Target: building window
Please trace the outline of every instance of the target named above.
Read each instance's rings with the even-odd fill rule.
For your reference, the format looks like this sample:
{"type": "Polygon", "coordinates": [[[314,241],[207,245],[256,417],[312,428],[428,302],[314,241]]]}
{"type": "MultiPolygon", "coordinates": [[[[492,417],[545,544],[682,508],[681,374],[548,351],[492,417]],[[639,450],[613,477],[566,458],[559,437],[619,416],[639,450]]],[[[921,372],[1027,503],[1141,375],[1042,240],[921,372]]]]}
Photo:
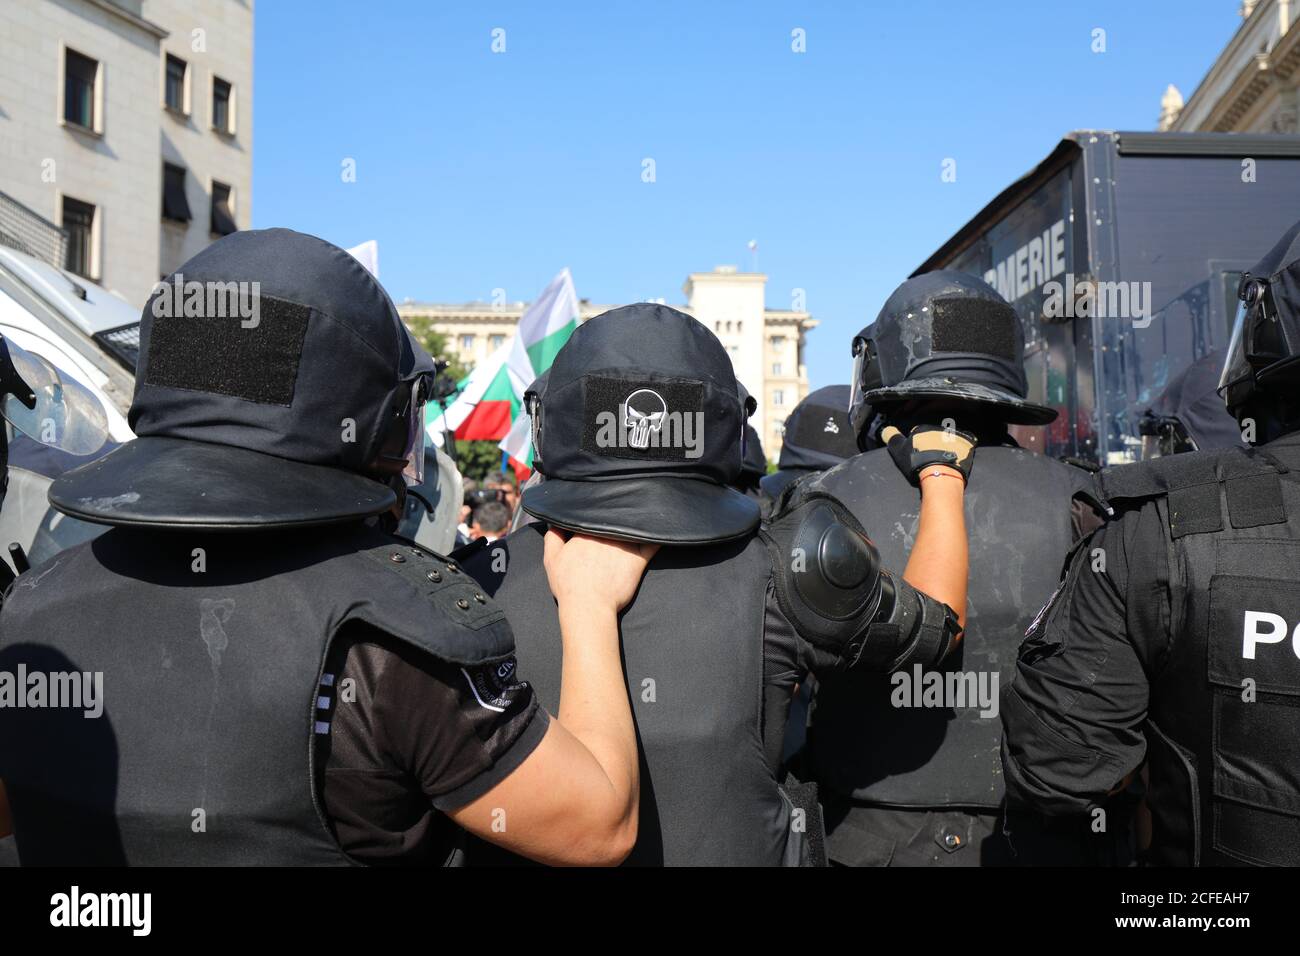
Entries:
{"type": "Polygon", "coordinates": [[[784,406],[784,393],[782,389],[777,389],[772,392],[773,397],[772,402],[774,406],[779,407],[784,406]]]}
{"type": "Polygon", "coordinates": [[[96,112],[96,91],[99,69],[99,62],[68,48],[65,52],[65,75],[64,118],[66,122],[89,130],[96,130],[98,126],[96,112]]]}
{"type": "Polygon", "coordinates": [[[770,347],[775,351],[783,351],[785,344],[785,336],[772,336],[770,339],[770,347]]]}
{"type": "Polygon", "coordinates": [[[62,202],[62,224],[68,235],[65,260],[65,267],[68,271],[88,279],[93,279],[93,247],[96,206],[65,196],[62,202]]]}
{"type": "Polygon", "coordinates": [[[739,320],[736,323],[736,332],[739,333],[743,331],[743,321],[739,320]]]}
{"type": "Polygon", "coordinates": [[[212,233],[221,236],[228,235],[238,230],[234,217],[232,203],[232,191],[230,186],[214,180],[212,184],[211,209],[210,216],[212,233]]]}
{"type": "Polygon", "coordinates": [[[772,364],[771,368],[772,370],[771,374],[775,377],[783,376],[783,366],[781,362],[777,362],[772,364]]]}
{"type": "Polygon", "coordinates": [[[469,352],[474,349],[475,341],[475,335],[471,334],[464,334],[460,336],[460,348],[462,352],[469,352]]]}
{"type": "Polygon", "coordinates": [[[187,62],[169,53],[166,57],[165,80],[165,105],[167,109],[183,114],[189,112],[186,108],[186,82],[188,69],[187,62]]]}
{"type": "Polygon", "coordinates": [[[189,222],[192,217],[185,190],[185,168],[168,163],[164,163],[162,206],[163,219],[185,223],[189,222]]]}
{"type": "Polygon", "coordinates": [[[504,334],[494,334],[489,337],[489,347],[490,351],[495,351],[503,346],[506,338],[504,334]]]}
{"type": "Polygon", "coordinates": [[[232,109],[232,89],[231,84],[219,78],[214,76],[213,81],[212,127],[223,134],[234,135],[234,119],[232,109]]]}

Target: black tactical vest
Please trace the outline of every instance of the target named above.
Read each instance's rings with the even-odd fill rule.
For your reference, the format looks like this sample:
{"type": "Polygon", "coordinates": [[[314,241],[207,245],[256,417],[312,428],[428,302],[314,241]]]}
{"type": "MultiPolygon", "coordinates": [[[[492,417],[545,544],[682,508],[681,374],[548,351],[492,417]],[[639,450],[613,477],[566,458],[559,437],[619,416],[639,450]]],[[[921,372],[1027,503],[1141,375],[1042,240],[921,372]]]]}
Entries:
{"type": "MultiPolygon", "coordinates": [[[[905,807],[999,807],[1004,795],[1000,751],[1001,726],[996,715],[980,717],[979,690],[983,686],[995,709],[999,690],[1010,683],[1023,634],[1056,586],[1074,536],[1070,505],[1075,492],[1091,487],[1091,476],[1082,470],[1018,448],[982,445],[977,451],[965,499],[970,568],[965,631],[960,647],[936,669],[967,703],[965,707],[894,706],[895,701],[930,704],[914,669],[899,677],[849,672],[822,680],[816,694],[807,752],[816,779],[825,789],[864,803],[905,807]]],[[[822,475],[817,483],[842,501],[861,522],[879,550],[883,565],[903,573],[916,532],[920,506],[919,491],[906,481],[884,448],[858,455],[822,475]]]]}
{"type": "MultiPolygon", "coordinates": [[[[639,834],[628,865],[795,865],[807,858],[806,834],[792,824],[792,805],[780,790],[764,753],[762,719],[765,592],[771,576],[769,552],[759,537],[708,547],[664,548],[653,559],[635,599],[621,617],[621,635],[629,697],[641,752],[639,834]]],[[[528,677],[544,706],[556,713],[561,689],[562,645],[556,609],[542,562],[543,527],[531,524],[477,552],[465,565],[483,584],[517,626],[519,672],[528,677]]],[[[469,852],[470,864],[489,859],[480,845],[469,852]]]]}
{"type": "Polygon", "coordinates": [[[312,762],[322,671],[331,639],[345,622],[361,621],[449,662],[470,665],[509,657],[513,639],[499,607],[474,600],[478,586],[423,550],[357,524],[310,531],[226,536],[113,529],[95,540],[66,551],[17,579],[0,615],[0,672],[101,672],[104,704],[102,717],[86,719],[81,709],[0,710],[0,726],[12,731],[0,744],[0,768],[12,805],[23,864],[339,865],[349,862],[332,837],[318,804],[312,762]]]}
{"type": "Polygon", "coordinates": [[[1169,619],[1164,620],[1164,601],[1143,601],[1133,584],[1139,569],[1130,570],[1129,631],[1150,676],[1151,688],[1146,732],[1150,785],[1147,801],[1153,817],[1152,863],[1172,865],[1300,865],[1300,473],[1300,441],[1291,436],[1255,452],[1232,450],[1181,454],[1103,473],[1103,491],[1117,512],[1137,506],[1155,507],[1167,532],[1170,564],[1169,619]]]}

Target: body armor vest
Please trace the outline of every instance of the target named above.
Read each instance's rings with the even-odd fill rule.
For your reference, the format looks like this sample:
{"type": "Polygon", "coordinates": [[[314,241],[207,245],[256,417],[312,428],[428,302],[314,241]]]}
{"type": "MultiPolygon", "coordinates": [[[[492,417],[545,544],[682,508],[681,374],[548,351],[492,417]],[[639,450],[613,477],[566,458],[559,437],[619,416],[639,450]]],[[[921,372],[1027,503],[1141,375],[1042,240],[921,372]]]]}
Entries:
{"type": "Polygon", "coordinates": [[[20,856],[25,865],[72,864],[338,865],[348,863],[321,814],[312,763],[322,672],[331,639],[346,622],[363,622],[446,661],[466,665],[496,661],[512,654],[512,636],[498,607],[474,600],[475,583],[423,550],[360,524],[309,531],[240,535],[150,532],[118,528],[57,556],[17,579],[0,616],[0,672],[102,674],[102,716],[87,719],[79,708],[9,710],[0,764],[13,808],[20,856]]]}
{"type": "MultiPolygon", "coordinates": [[[[816,694],[807,750],[814,776],[825,789],[863,803],[916,808],[945,807],[997,808],[1004,796],[1000,754],[1001,727],[996,712],[998,691],[1010,683],[1020,642],[1035,614],[1053,592],[1074,536],[1071,512],[1072,496],[1093,484],[1085,471],[1012,446],[980,446],[965,495],[965,515],[969,545],[969,577],[965,633],[959,648],[936,667],[929,681],[915,667],[890,675],[847,672],[821,681],[816,694]],[[927,700],[924,688],[938,683],[961,694],[927,700]],[[993,704],[981,707],[981,695],[993,704]]],[[[883,566],[903,572],[916,534],[920,505],[919,491],[904,478],[884,448],[859,455],[821,475],[818,484],[845,504],[860,521],[879,550],[883,566]]]]}
{"type": "Polygon", "coordinates": [[[1188,453],[1115,469],[1103,475],[1103,490],[1115,510],[1144,505],[1156,508],[1167,535],[1170,578],[1167,621],[1163,601],[1145,601],[1133,583],[1141,569],[1130,569],[1129,632],[1151,678],[1146,734],[1150,783],[1147,801],[1153,815],[1152,863],[1174,865],[1300,865],[1300,474],[1300,443],[1291,436],[1257,451],[1233,450],[1188,453]]]}
{"type": "MultiPolygon", "coordinates": [[[[765,593],[771,576],[769,553],[759,536],[742,541],[702,547],[661,549],[645,574],[636,597],[621,617],[620,630],[629,697],[641,754],[639,833],[627,865],[795,865],[808,857],[806,834],[792,824],[792,805],[780,789],[764,752],[763,707],[765,593]]],[[[562,645],[557,613],[542,561],[544,528],[533,524],[487,546],[465,562],[511,619],[529,623],[517,629],[519,674],[526,675],[547,710],[558,712],[562,669],[562,645]]],[[[488,848],[475,843],[468,854],[470,863],[501,862],[488,848]]]]}

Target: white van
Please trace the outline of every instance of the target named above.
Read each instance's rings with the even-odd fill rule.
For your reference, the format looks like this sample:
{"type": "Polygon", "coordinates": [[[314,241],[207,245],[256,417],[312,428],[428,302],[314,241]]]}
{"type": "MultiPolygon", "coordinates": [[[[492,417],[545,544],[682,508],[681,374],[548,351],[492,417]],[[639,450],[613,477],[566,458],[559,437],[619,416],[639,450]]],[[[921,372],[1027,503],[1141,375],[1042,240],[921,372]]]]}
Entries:
{"type": "MultiPolygon", "coordinates": [[[[134,438],[126,418],[134,388],[134,374],[139,338],[139,310],[101,287],[20,252],[0,246],[0,333],[7,341],[41,357],[85,386],[103,407],[111,440],[120,443],[134,438]]],[[[16,541],[33,561],[39,563],[61,549],[104,530],[63,516],[49,508],[45,495],[53,477],[22,466],[19,460],[11,460],[8,489],[0,515],[0,554],[16,541]]]]}
{"type": "Polygon", "coordinates": [[[41,356],[85,384],[104,405],[112,440],[123,443],[133,437],[125,417],[132,398],[136,357],[138,352],[140,311],[101,287],[30,256],[0,246],[0,333],[23,349],[41,356]]]}

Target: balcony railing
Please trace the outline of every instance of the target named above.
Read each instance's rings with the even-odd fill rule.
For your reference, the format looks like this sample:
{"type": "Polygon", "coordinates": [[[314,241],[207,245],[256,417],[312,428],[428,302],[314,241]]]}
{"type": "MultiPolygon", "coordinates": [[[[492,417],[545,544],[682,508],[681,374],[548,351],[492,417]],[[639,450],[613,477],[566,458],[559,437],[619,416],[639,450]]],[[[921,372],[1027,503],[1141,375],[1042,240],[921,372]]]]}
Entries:
{"type": "Polygon", "coordinates": [[[45,219],[21,203],[0,191],[0,244],[32,256],[57,268],[64,268],[67,242],[67,231],[45,219]]]}

